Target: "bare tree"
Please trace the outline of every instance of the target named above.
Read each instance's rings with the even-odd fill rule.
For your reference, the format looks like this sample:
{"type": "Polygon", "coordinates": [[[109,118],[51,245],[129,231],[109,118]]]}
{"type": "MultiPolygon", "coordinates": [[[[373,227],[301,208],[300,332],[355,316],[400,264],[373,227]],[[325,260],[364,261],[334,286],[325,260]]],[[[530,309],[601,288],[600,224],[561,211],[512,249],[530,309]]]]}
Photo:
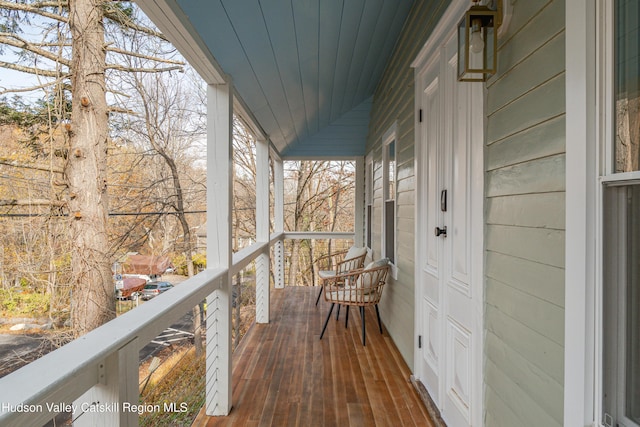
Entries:
{"type": "MultiPolygon", "coordinates": [[[[321,230],[342,231],[350,231],[353,227],[353,200],[354,180],[353,165],[349,166],[349,162],[336,162],[303,161],[288,163],[285,190],[285,225],[288,230],[299,231],[317,231],[321,230]]],[[[314,283],[311,267],[314,257],[314,242],[295,240],[290,243],[288,284],[293,285],[297,284],[310,285],[314,283]]]]}
{"type": "MultiPolygon", "coordinates": [[[[125,104],[128,110],[141,113],[124,117],[121,124],[123,137],[132,139],[145,154],[161,159],[158,178],[153,188],[159,192],[157,211],[170,213],[177,219],[181,232],[181,251],[185,257],[188,277],[194,276],[194,266],[193,262],[194,246],[190,223],[187,216],[187,195],[183,186],[183,177],[186,168],[181,165],[197,151],[205,139],[205,114],[202,102],[202,86],[189,71],[189,75],[182,74],[178,76],[148,75],[141,73],[129,73],[121,77],[124,86],[137,96],[129,98],[125,104]]],[[[201,335],[202,306],[194,307],[194,327],[196,351],[200,354],[203,350],[201,335]]],[[[140,58],[133,58],[131,62],[140,63],[140,58]]],[[[206,194],[200,190],[199,195],[204,199],[206,194]]],[[[167,217],[162,215],[160,221],[167,217]]]]}
{"type": "MultiPolygon", "coordinates": [[[[69,214],[69,237],[73,245],[71,249],[72,296],[71,317],[76,336],[81,335],[115,317],[112,276],[108,251],[107,217],[108,209],[106,161],[109,113],[118,109],[107,105],[107,74],[112,70],[124,70],[128,68],[120,64],[107,62],[107,52],[111,57],[126,56],[147,56],[138,52],[129,52],[107,43],[104,27],[163,37],[158,32],[136,21],[135,9],[127,3],[104,0],[60,0],[54,1],[18,0],[13,1],[0,1],[0,12],[5,19],[0,36],[0,43],[6,48],[15,48],[19,61],[0,61],[0,67],[32,74],[41,78],[43,82],[24,90],[54,88],[49,93],[56,107],[53,123],[63,126],[66,145],[58,154],[63,164],[63,176],[59,184],[65,189],[63,200],[69,214]],[[36,24],[42,27],[41,40],[31,40],[20,33],[21,28],[36,24]]],[[[174,63],[164,66],[131,71],[159,72],[180,68],[180,64],[174,63]]],[[[161,63],[168,63],[160,58],[152,58],[161,63]]]]}

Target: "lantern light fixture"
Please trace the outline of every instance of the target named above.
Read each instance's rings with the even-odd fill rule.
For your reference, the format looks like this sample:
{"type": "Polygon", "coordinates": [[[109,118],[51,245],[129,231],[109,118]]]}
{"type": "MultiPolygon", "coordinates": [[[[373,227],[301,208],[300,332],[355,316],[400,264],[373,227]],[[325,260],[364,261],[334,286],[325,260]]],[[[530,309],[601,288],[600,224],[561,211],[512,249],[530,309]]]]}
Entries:
{"type": "Polygon", "coordinates": [[[498,29],[502,22],[502,0],[492,0],[490,5],[482,5],[480,0],[472,0],[473,4],[465,14],[458,26],[458,81],[485,81],[497,71],[497,39],[498,29]]]}

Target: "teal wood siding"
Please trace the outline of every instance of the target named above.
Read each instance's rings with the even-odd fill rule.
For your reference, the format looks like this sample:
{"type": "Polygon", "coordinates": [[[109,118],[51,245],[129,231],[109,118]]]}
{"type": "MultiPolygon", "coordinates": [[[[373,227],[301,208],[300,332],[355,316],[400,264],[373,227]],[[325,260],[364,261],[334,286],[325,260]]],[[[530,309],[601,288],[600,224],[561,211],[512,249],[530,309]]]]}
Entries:
{"type": "Polygon", "coordinates": [[[415,298],[414,263],[415,224],[414,211],[415,202],[414,71],[410,66],[450,2],[446,0],[417,0],[411,10],[391,58],[374,95],[369,132],[366,151],[374,163],[373,224],[372,234],[374,258],[382,256],[381,245],[383,197],[382,137],[393,124],[397,122],[397,185],[396,208],[396,264],[398,268],[397,280],[391,280],[385,288],[380,307],[381,317],[392,338],[408,365],[412,368],[415,338],[414,327],[414,302],[415,298]]]}
{"type": "Polygon", "coordinates": [[[527,0],[515,2],[510,27],[500,39],[498,73],[487,82],[486,116],[487,120],[485,158],[486,214],[485,239],[485,312],[484,397],[486,426],[561,426],[563,420],[564,329],[565,169],[565,0],[527,0]]]}

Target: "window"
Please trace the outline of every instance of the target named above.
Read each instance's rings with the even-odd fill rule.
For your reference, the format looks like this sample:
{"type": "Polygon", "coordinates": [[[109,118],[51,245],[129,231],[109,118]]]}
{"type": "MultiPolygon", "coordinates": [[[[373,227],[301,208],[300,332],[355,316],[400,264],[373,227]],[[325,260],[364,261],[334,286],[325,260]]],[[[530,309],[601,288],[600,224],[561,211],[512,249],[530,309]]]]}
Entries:
{"type": "Polygon", "coordinates": [[[640,188],[638,181],[640,165],[640,3],[635,0],[614,0],[613,5],[613,34],[609,35],[612,40],[614,56],[611,82],[607,88],[613,99],[610,113],[613,119],[609,134],[612,138],[603,142],[610,161],[604,166],[602,207],[603,215],[602,239],[603,251],[602,301],[603,325],[602,338],[603,358],[602,423],[607,426],[639,427],[640,423],[640,264],[640,188]]]}
{"type": "Polygon", "coordinates": [[[604,394],[603,398],[604,410],[604,425],[632,427],[640,425],[640,326],[640,262],[640,185],[611,186],[604,191],[605,200],[604,281],[603,309],[605,328],[603,336],[604,354],[604,394]]]}
{"type": "Polygon", "coordinates": [[[374,175],[373,168],[373,162],[369,160],[366,164],[366,174],[365,178],[366,182],[365,200],[366,208],[366,233],[365,240],[367,248],[372,249],[372,228],[373,200],[373,192],[374,184],[373,179],[374,175]]]}
{"type": "Polygon", "coordinates": [[[396,144],[396,125],[394,124],[385,135],[383,139],[383,198],[384,202],[383,213],[383,242],[382,246],[383,252],[383,256],[389,258],[392,264],[396,265],[396,226],[395,222],[396,214],[396,144]]]}
{"type": "Polygon", "coordinates": [[[615,168],[615,173],[639,171],[640,167],[640,62],[640,51],[639,47],[640,37],[639,31],[640,23],[639,15],[640,11],[640,3],[636,0],[617,0],[615,4],[615,33],[614,37],[615,49],[614,91],[615,105],[615,142],[614,146],[615,168]]]}

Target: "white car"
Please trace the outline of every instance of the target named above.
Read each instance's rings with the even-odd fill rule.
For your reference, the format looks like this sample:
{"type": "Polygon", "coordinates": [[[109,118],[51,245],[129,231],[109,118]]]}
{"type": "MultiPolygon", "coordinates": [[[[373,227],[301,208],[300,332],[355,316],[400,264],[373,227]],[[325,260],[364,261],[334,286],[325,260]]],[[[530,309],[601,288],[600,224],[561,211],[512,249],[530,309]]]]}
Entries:
{"type": "Polygon", "coordinates": [[[148,300],[172,288],[174,286],[168,282],[151,282],[146,284],[143,289],[140,297],[144,300],[148,300]]]}

